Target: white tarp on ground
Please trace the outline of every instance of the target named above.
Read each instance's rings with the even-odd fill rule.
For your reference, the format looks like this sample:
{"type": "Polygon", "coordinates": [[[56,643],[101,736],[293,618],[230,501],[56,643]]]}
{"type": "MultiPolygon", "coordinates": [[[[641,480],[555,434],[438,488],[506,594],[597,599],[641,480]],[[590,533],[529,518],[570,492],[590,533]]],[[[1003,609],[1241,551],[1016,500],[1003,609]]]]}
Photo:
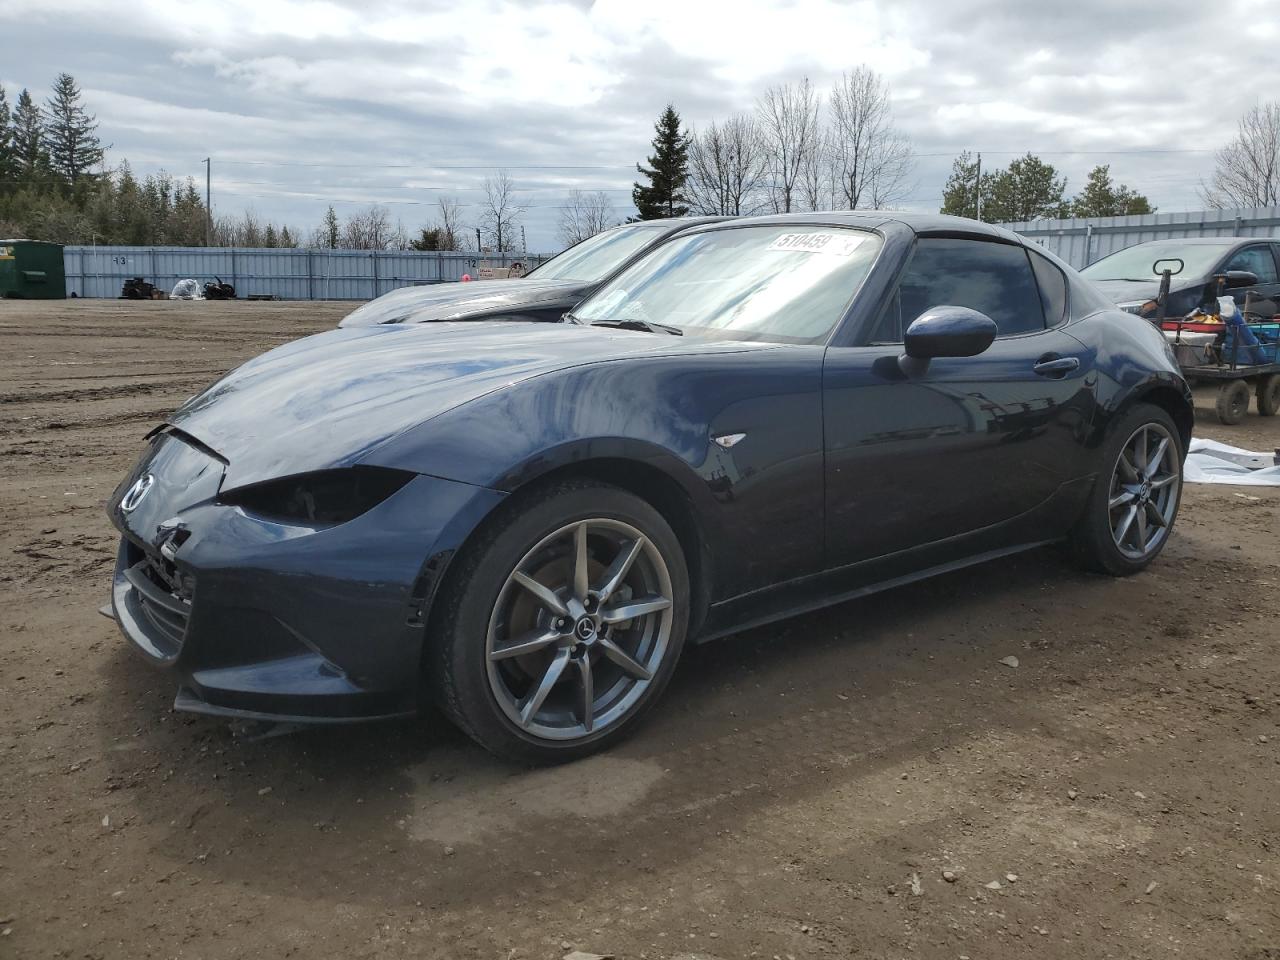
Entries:
{"type": "Polygon", "coordinates": [[[1276,460],[1276,454],[1250,451],[1209,440],[1192,438],[1184,468],[1183,477],[1186,482],[1266,486],[1280,486],[1280,466],[1276,460]]]}
{"type": "Polygon", "coordinates": [[[170,299],[195,300],[200,300],[204,299],[200,285],[193,279],[183,279],[178,282],[173,289],[170,295],[170,299]]]}

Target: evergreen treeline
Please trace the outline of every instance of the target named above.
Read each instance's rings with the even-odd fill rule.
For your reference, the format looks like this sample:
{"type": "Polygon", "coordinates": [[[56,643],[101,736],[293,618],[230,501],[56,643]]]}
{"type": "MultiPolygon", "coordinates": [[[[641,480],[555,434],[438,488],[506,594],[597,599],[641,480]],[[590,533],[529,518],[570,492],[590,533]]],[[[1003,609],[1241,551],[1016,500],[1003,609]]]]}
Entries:
{"type": "Polygon", "coordinates": [[[191,178],[180,181],[162,172],[137,180],[126,162],[113,170],[103,168],[104,149],[97,135],[97,120],[83,108],[81,92],[70,74],[59,74],[50,96],[41,107],[25,88],[11,105],[6,91],[0,86],[0,236],[32,238],[66,243],[199,245],[205,242],[206,212],[203,200],[191,178]]]}
{"type": "MultiPolygon", "coordinates": [[[[55,81],[50,97],[40,106],[25,88],[11,104],[7,92],[0,85],[0,237],[56,241],[65,244],[103,244],[204,246],[208,216],[202,194],[192,178],[178,179],[164,172],[137,179],[126,161],[113,169],[104,168],[104,148],[97,135],[97,119],[85,110],[80,89],[71,75],[62,72],[55,81]]],[[[249,212],[239,219],[223,218],[212,224],[213,245],[294,246],[297,240],[289,228],[259,221],[249,212]]]]}

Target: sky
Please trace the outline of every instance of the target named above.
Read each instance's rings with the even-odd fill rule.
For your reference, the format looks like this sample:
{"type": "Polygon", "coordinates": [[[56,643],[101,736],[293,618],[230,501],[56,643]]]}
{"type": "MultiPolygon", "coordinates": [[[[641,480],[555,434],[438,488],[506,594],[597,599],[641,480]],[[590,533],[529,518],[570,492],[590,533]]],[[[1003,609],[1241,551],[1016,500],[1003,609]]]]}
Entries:
{"type": "Polygon", "coordinates": [[[479,216],[480,183],[498,168],[507,169],[523,202],[528,250],[556,250],[559,209],[570,189],[607,190],[620,219],[629,214],[635,163],[649,154],[655,116],[671,101],[691,128],[751,108],[767,86],[808,77],[823,91],[845,70],[867,64],[891,85],[895,123],[918,155],[904,209],[937,210],[953,157],[963,149],[983,153],[984,170],[1031,150],[1056,165],[1074,194],[1093,165],[1109,162],[1114,177],[1144,192],[1162,212],[1201,209],[1197,191],[1245,110],[1280,95],[1280,18],[1278,0],[1069,0],[774,0],[573,0],[558,2],[487,0],[133,0],[123,5],[81,0],[6,0],[0,7],[0,79],[13,101],[24,86],[42,101],[59,70],[76,76],[112,163],[127,159],[139,175],[162,169],[203,182],[205,156],[212,157],[213,204],[219,216],[251,209],[260,217],[310,232],[331,202],[340,215],[380,201],[411,231],[429,222],[441,193],[458,197],[468,223],[479,216]]]}

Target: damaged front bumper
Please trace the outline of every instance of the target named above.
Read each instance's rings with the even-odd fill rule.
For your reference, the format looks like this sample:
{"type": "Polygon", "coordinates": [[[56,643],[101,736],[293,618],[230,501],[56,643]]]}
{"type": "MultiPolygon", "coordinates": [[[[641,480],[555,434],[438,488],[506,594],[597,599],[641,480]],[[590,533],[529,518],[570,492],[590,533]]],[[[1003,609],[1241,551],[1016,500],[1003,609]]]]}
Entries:
{"type": "Polygon", "coordinates": [[[427,607],[450,556],[478,521],[504,496],[500,492],[428,476],[417,476],[377,506],[347,523],[320,527],[288,524],[257,517],[217,500],[225,465],[212,453],[173,434],[162,434],[110,502],[109,515],[121,534],[112,590],[111,613],[124,634],[150,663],[174,674],[180,686],[174,708],[201,713],[296,722],[348,721],[405,715],[417,711],[427,607]],[[127,493],[146,475],[152,478],[145,496],[131,504],[127,493]]]}

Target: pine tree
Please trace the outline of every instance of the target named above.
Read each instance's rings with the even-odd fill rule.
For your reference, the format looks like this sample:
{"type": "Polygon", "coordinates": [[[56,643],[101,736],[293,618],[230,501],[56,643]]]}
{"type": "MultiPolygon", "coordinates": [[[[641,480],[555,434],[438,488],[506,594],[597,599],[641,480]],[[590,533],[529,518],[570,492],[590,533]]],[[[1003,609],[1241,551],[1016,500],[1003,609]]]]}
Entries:
{"type": "Polygon", "coordinates": [[[952,171],[944,187],[943,202],[940,212],[944,214],[972,218],[977,217],[978,173],[978,163],[968,151],[963,151],[953,162],[952,171]]]}
{"type": "Polygon", "coordinates": [[[321,240],[323,245],[330,249],[335,249],[339,246],[340,232],[340,225],[334,209],[330,204],[324,217],[321,229],[321,240]]]}
{"type": "Polygon", "coordinates": [[[410,248],[417,251],[434,251],[445,250],[443,231],[438,227],[421,227],[418,236],[409,241],[410,248]]]}
{"type": "Polygon", "coordinates": [[[0,195],[10,191],[16,171],[14,159],[11,109],[4,88],[0,84],[0,195]]]}
{"type": "Polygon", "coordinates": [[[989,222],[1020,222],[1046,218],[1051,219],[1069,215],[1071,205],[1064,200],[1066,181],[1057,177],[1056,168],[1029,153],[1024,157],[1012,161],[1007,169],[993,173],[989,190],[984,175],[983,194],[983,219],[989,222]]]}
{"type": "Polygon", "coordinates": [[[47,170],[48,160],[43,137],[42,114],[27,90],[23,89],[17,99],[12,121],[12,137],[14,160],[17,177],[26,180],[38,179],[41,173],[47,170]]]}
{"type": "Polygon", "coordinates": [[[669,103],[655,124],[655,136],[652,142],[654,153],[647,158],[648,168],[637,164],[637,171],[649,180],[649,185],[634,184],[632,199],[639,213],[638,220],[644,220],[685,216],[690,209],[683,192],[688,175],[689,137],[681,131],[680,117],[669,103]]]}
{"type": "Polygon", "coordinates": [[[98,125],[95,117],[87,114],[81,103],[81,92],[72,76],[62,72],[55,80],[52,97],[46,101],[44,133],[53,171],[68,183],[74,185],[80,178],[91,175],[93,167],[103,160],[103,149],[95,133],[98,125]]]}
{"type": "Polygon", "coordinates": [[[1123,184],[1115,184],[1109,173],[1109,165],[1098,165],[1090,173],[1084,189],[1073,200],[1071,206],[1071,216],[1084,218],[1147,214],[1155,212],[1147,197],[1140,194],[1123,184]]]}

